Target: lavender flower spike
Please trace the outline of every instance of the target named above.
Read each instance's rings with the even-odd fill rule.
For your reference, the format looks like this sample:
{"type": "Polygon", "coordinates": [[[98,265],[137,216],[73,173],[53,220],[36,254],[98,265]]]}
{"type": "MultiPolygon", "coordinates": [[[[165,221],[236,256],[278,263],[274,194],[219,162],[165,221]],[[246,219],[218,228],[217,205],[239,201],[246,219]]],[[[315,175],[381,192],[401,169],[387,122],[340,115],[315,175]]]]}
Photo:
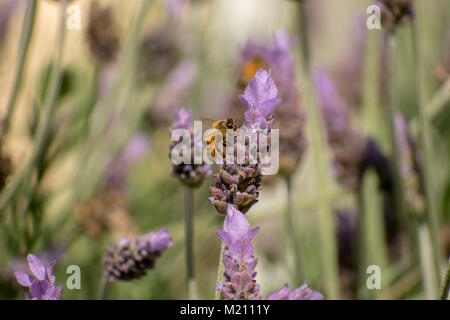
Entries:
{"type": "Polygon", "coordinates": [[[32,275],[19,270],[14,273],[19,284],[25,287],[29,287],[31,294],[25,293],[26,300],[59,300],[62,294],[63,285],[60,285],[55,288],[55,277],[52,271],[53,266],[55,262],[51,262],[47,266],[33,254],[27,255],[28,265],[32,275]]]}
{"type": "Polygon", "coordinates": [[[256,73],[253,79],[249,83],[243,95],[238,96],[245,105],[246,105],[249,110],[245,114],[245,119],[247,127],[253,127],[258,124],[260,128],[266,128],[272,123],[273,115],[276,105],[280,102],[280,98],[278,96],[278,90],[273,79],[271,77],[270,73],[261,68],[256,73]]]}
{"type": "MultiPolygon", "coordinates": [[[[195,188],[200,186],[206,177],[212,173],[210,166],[206,164],[194,164],[196,145],[202,145],[202,140],[194,136],[191,114],[189,109],[179,107],[177,111],[176,116],[171,129],[170,132],[176,129],[186,129],[191,131],[193,137],[191,141],[191,149],[193,152],[191,152],[191,164],[179,163],[181,164],[173,164],[172,175],[178,178],[181,183],[191,188],[195,188]]],[[[174,142],[169,145],[169,150],[171,150],[180,142],[174,142]]]]}
{"type": "Polygon", "coordinates": [[[112,247],[108,247],[103,260],[104,272],[106,278],[111,282],[118,280],[130,280],[139,278],[145,275],[148,270],[153,268],[156,260],[163,251],[172,246],[173,241],[166,227],[157,232],[151,232],[145,235],[134,238],[124,237],[112,247]]]}
{"type": "Polygon", "coordinates": [[[277,292],[271,294],[267,299],[270,300],[323,300],[324,296],[320,293],[316,291],[311,290],[308,282],[305,282],[303,285],[291,292],[290,290],[290,286],[287,284],[283,287],[277,292]]]}
{"type": "Polygon", "coordinates": [[[237,300],[241,299],[248,300],[256,300],[261,299],[259,292],[260,288],[255,279],[256,274],[255,269],[257,262],[257,257],[254,256],[251,241],[260,228],[249,229],[250,225],[244,214],[229,204],[224,224],[223,230],[217,230],[216,234],[225,242],[226,246],[223,252],[223,261],[225,269],[223,277],[224,281],[218,284],[218,289],[222,300],[237,300]]]}

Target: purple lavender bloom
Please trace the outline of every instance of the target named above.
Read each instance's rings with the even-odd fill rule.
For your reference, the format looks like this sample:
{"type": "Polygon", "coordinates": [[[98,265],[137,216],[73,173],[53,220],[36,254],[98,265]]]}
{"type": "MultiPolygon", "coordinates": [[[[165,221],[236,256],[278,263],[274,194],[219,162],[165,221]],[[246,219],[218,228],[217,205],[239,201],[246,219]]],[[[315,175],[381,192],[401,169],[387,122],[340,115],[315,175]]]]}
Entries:
{"type": "Polygon", "coordinates": [[[251,241],[258,231],[259,227],[251,229],[249,223],[244,214],[231,205],[228,205],[227,214],[224,223],[223,230],[216,230],[216,234],[225,242],[226,246],[223,252],[223,260],[225,271],[223,275],[224,281],[218,285],[217,290],[220,290],[221,300],[237,300],[241,299],[248,300],[256,300],[261,299],[259,292],[260,288],[255,279],[256,274],[255,269],[258,259],[254,255],[254,250],[251,241]]]}
{"type": "Polygon", "coordinates": [[[175,119],[172,126],[172,130],[175,129],[182,129],[180,128],[187,129],[191,129],[192,127],[192,122],[190,110],[185,108],[179,107],[177,111],[175,119]]]}
{"type": "Polygon", "coordinates": [[[290,286],[287,284],[283,287],[277,292],[271,294],[267,299],[270,300],[323,300],[324,296],[317,291],[311,290],[308,282],[305,282],[303,285],[296,289],[291,292],[290,290],[290,286]]]}
{"type": "Polygon", "coordinates": [[[360,165],[363,159],[365,146],[365,138],[357,128],[352,124],[349,111],[338,94],[336,86],[328,76],[325,71],[321,69],[317,69],[315,73],[315,78],[318,100],[325,125],[327,133],[328,141],[333,153],[333,162],[335,175],[340,184],[350,189],[354,189],[359,187],[360,179],[360,165]]]}
{"type": "Polygon", "coordinates": [[[157,232],[151,232],[145,235],[133,238],[124,237],[112,247],[108,247],[103,260],[104,272],[106,278],[111,282],[118,280],[130,280],[139,278],[145,275],[149,269],[153,268],[157,258],[167,249],[173,245],[173,241],[167,229],[166,227],[157,232]]]}
{"type": "MultiPolygon", "coordinates": [[[[176,177],[185,185],[191,188],[195,188],[200,186],[206,177],[212,173],[210,166],[206,164],[194,164],[195,150],[201,150],[201,148],[195,148],[196,145],[201,146],[202,142],[201,140],[194,136],[191,114],[189,109],[179,107],[173,125],[169,132],[171,132],[176,129],[185,129],[190,130],[192,135],[191,144],[191,164],[182,163],[173,165],[172,175],[176,177]]],[[[178,142],[174,142],[169,146],[169,150],[172,150],[178,142]]]]}
{"type": "Polygon", "coordinates": [[[242,102],[247,106],[248,110],[245,114],[245,120],[248,127],[258,126],[261,128],[267,128],[271,123],[273,119],[273,115],[276,105],[280,102],[280,98],[278,96],[278,90],[275,83],[271,77],[270,73],[261,68],[256,73],[254,78],[249,83],[243,95],[238,96],[242,102]]]}
{"type": "Polygon", "coordinates": [[[25,293],[26,300],[60,300],[62,293],[63,285],[60,285],[55,288],[55,277],[52,271],[53,266],[55,262],[50,262],[47,266],[33,254],[29,254],[27,257],[29,268],[31,272],[31,275],[19,270],[14,273],[19,284],[30,289],[31,294],[25,293]]]}
{"type": "Polygon", "coordinates": [[[348,124],[349,118],[349,112],[339,95],[336,87],[332,80],[328,76],[324,69],[318,68],[315,72],[315,82],[318,95],[318,100],[327,128],[329,128],[333,131],[340,132],[345,130],[348,124]]]}

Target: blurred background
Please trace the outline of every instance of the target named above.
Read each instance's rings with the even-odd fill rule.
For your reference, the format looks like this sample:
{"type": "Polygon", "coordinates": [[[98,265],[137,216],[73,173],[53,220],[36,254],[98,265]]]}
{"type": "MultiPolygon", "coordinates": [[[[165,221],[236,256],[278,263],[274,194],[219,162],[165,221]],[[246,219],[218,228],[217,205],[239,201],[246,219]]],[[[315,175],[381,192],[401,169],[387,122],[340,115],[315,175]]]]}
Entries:
{"type": "MultiPolygon", "coordinates": [[[[13,273],[30,251],[46,261],[56,259],[56,282],[66,284],[66,267],[73,264],[81,267],[81,290],[64,290],[63,299],[95,299],[102,276],[102,259],[105,249],[125,235],[132,236],[168,227],[175,244],[161,255],[154,268],[141,280],[117,281],[109,288],[108,299],[186,299],[183,186],[171,173],[169,129],[179,105],[190,109],[194,119],[242,117],[245,107],[236,104],[236,97],[243,92],[242,79],[243,50],[248,40],[268,47],[281,29],[292,39],[291,51],[299,94],[298,107],[304,111],[305,121],[299,122],[308,145],[292,175],[292,206],[304,276],[315,290],[331,295],[328,272],[337,272],[338,289],[333,298],[408,299],[432,298],[439,285],[429,279],[431,252],[437,245],[443,272],[450,248],[450,6],[448,0],[414,1],[420,3],[415,18],[420,46],[421,89],[424,115],[418,114],[417,68],[409,23],[395,30],[396,48],[394,64],[388,62],[385,30],[368,30],[366,26],[368,0],[304,0],[308,28],[312,74],[320,69],[332,91],[330,99],[345,116],[345,126],[354,128],[349,136],[328,130],[335,114],[327,117],[321,90],[309,90],[302,62],[302,39],[298,0],[173,0],[125,1],[75,0],[68,3],[81,9],[80,29],[66,27],[61,40],[61,1],[37,0],[26,57],[21,56],[26,36],[22,35],[29,0],[0,0],[0,113],[3,124],[0,140],[0,299],[22,299],[24,290],[16,283],[13,273]],[[427,229],[427,209],[420,130],[423,117],[428,129],[431,154],[426,171],[430,174],[437,224],[427,229]],[[366,288],[366,265],[380,265],[382,272],[382,289],[374,292],[366,288]],[[389,101],[394,90],[398,148],[394,148],[389,134],[389,101]],[[325,246],[320,209],[324,203],[329,203],[332,234],[325,246]],[[323,145],[314,143],[318,128],[311,113],[315,108],[320,113],[323,145]],[[395,181],[402,181],[403,206],[395,205],[395,181]],[[402,160],[397,180],[393,169],[395,149],[402,160]],[[339,269],[333,271],[322,253],[329,245],[334,256],[327,256],[339,269]],[[317,151],[326,157],[325,173],[317,160],[317,151]],[[355,136],[365,142],[355,146],[350,141],[355,136]],[[339,137],[350,143],[332,143],[339,137]],[[6,131],[5,120],[11,112],[6,131]],[[24,69],[17,78],[20,64],[24,69]],[[395,87],[390,81],[395,73],[395,87]]],[[[258,258],[257,279],[264,297],[287,283],[294,285],[292,243],[286,238],[284,216],[288,206],[286,185],[282,176],[265,177],[258,202],[247,216],[252,226],[262,228],[253,242],[258,258]]],[[[213,299],[221,241],[213,231],[222,228],[223,219],[208,201],[214,178],[209,176],[195,192],[195,267],[199,298],[213,299]]],[[[65,12],[65,21],[73,15],[65,12]]]]}

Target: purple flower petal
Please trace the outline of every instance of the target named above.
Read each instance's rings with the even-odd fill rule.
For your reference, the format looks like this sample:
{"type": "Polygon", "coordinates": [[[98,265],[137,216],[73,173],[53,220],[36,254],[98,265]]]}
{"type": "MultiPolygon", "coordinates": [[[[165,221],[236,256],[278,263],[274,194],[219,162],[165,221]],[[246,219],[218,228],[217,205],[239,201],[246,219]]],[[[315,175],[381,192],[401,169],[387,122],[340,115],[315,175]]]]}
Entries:
{"type": "Polygon", "coordinates": [[[38,280],[45,280],[46,276],[46,270],[45,266],[35,255],[31,254],[30,253],[27,257],[29,267],[31,271],[38,280]]]}
{"type": "Polygon", "coordinates": [[[287,284],[280,289],[280,290],[276,292],[271,294],[267,299],[270,300],[288,300],[290,291],[290,286],[287,284]]]}
{"type": "Polygon", "coordinates": [[[53,289],[50,283],[46,280],[34,280],[31,285],[30,290],[32,295],[39,300],[46,300],[49,298],[53,291],[53,289]]]}
{"type": "Polygon", "coordinates": [[[47,275],[48,279],[53,286],[55,282],[55,277],[52,272],[53,267],[55,263],[55,261],[51,261],[47,267],[46,272],[47,270],[47,275]]]}
{"type": "Polygon", "coordinates": [[[16,271],[14,273],[18,283],[23,286],[28,287],[30,287],[32,283],[32,282],[35,278],[26,273],[22,271],[16,271]]]}
{"type": "Polygon", "coordinates": [[[54,290],[53,293],[50,298],[52,299],[50,300],[60,300],[62,295],[63,287],[63,285],[61,285],[57,286],[54,290]]]}
{"type": "Polygon", "coordinates": [[[261,115],[267,122],[271,119],[276,106],[280,101],[278,94],[278,90],[273,80],[270,75],[270,73],[261,68],[256,73],[253,79],[249,83],[243,95],[238,96],[251,112],[246,114],[246,124],[251,127],[253,124],[262,122],[261,115]]]}

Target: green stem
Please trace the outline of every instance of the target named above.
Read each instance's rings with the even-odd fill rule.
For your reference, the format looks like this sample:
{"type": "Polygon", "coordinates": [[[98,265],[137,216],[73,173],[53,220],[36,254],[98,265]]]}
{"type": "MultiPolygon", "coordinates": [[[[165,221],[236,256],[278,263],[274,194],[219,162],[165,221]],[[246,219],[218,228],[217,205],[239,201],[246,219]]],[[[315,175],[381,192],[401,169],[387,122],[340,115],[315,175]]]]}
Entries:
{"type": "Polygon", "coordinates": [[[300,253],[299,240],[295,227],[295,224],[293,214],[292,188],[291,177],[287,177],[286,181],[287,191],[287,199],[286,222],[286,232],[290,243],[288,247],[292,247],[294,259],[294,274],[295,286],[300,285],[304,280],[301,255],[300,253]]]}
{"type": "Polygon", "coordinates": [[[387,51],[388,67],[387,88],[388,92],[387,95],[388,99],[387,103],[389,120],[389,132],[391,141],[391,145],[394,180],[394,195],[396,212],[402,221],[405,222],[409,220],[405,216],[405,211],[403,189],[403,185],[401,173],[401,158],[400,147],[397,141],[396,134],[395,118],[398,104],[397,86],[398,82],[396,69],[397,47],[396,39],[394,34],[387,34],[387,51]]]}
{"type": "Polygon", "coordinates": [[[331,206],[331,181],[329,181],[328,158],[322,121],[321,116],[316,101],[314,86],[311,73],[310,49],[308,38],[308,25],[306,19],[306,14],[304,9],[305,1],[299,1],[299,19],[301,38],[302,60],[302,65],[304,73],[302,86],[308,109],[310,131],[311,133],[311,144],[313,151],[316,173],[318,180],[318,187],[320,191],[321,199],[318,209],[318,215],[320,232],[321,246],[320,252],[325,282],[325,295],[327,299],[338,299],[339,295],[339,280],[337,256],[336,239],[334,224],[331,206]]]}
{"type": "Polygon", "coordinates": [[[219,258],[219,262],[217,274],[215,297],[215,300],[220,300],[221,298],[220,292],[217,288],[219,284],[219,283],[223,282],[224,265],[223,260],[223,253],[225,248],[225,244],[226,243],[222,242],[221,247],[219,258]]]}
{"type": "MultiPolygon", "coordinates": [[[[423,171],[425,188],[426,204],[427,211],[426,216],[428,226],[430,233],[432,249],[434,269],[436,285],[438,286],[440,281],[442,254],[439,236],[439,216],[436,204],[434,184],[432,176],[432,159],[431,138],[427,116],[424,109],[426,105],[425,101],[426,99],[425,86],[422,72],[421,47],[420,38],[418,34],[418,19],[420,22],[420,14],[413,21],[412,36],[415,72],[416,90],[418,101],[417,110],[419,121],[419,125],[420,129],[419,134],[423,155],[423,171]]],[[[420,7],[420,1],[415,1],[417,12],[420,13],[420,7]]]]}
{"type": "Polygon", "coordinates": [[[192,300],[198,298],[195,278],[194,263],[194,247],[193,243],[194,239],[194,189],[189,187],[185,187],[185,241],[186,249],[185,256],[186,260],[187,280],[187,287],[188,299],[192,300]]]}
{"type": "Polygon", "coordinates": [[[443,300],[447,300],[448,298],[450,287],[450,260],[449,258],[447,269],[443,280],[441,289],[440,294],[440,299],[443,300]]]}
{"type": "Polygon", "coordinates": [[[99,286],[97,301],[98,300],[104,300],[105,298],[108,285],[108,281],[106,277],[104,276],[103,275],[99,286]]]}
{"type": "Polygon", "coordinates": [[[18,60],[16,67],[13,85],[7,104],[6,110],[6,114],[2,122],[1,134],[0,135],[2,137],[8,132],[13,112],[17,99],[21,83],[27,55],[34,24],[36,11],[37,2],[38,1],[34,0],[27,1],[27,5],[25,17],[23,23],[20,41],[18,60]]]}
{"type": "Polygon", "coordinates": [[[387,269],[387,259],[386,238],[384,229],[382,201],[377,189],[378,180],[375,172],[369,171],[364,176],[361,182],[361,187],[358,193],[359,207],[359,223],[358,230],[360,230],[358,236],[359,240],[358,253],[359,266],[358,275],[360,279],[358,287],[358,298],[367,299],[367,298],[388,299],[388,285],[389,273],[387,269]],[[367,268],[371,265],[378,265],[382,271],[381,290],[368,290],[366,283],[368,275],[367,268]]]}
{"type": "Polygon", "coordinates": [[[419,254],[420,256],[421,268],[423,279],[425,294],[428,299],[435,299],[437,295],[438,286],[435,280],[436,276],[437,276],[433,265],[433,252],[432,245],[430,239],[430,232],[428,227],[426,223],[420,223],[418,227],[419,254]]]}
{"type": "Polygon", "coordinates": [[[57,93],[58,93],[61,79],[60,67],[62,54],[65,31],[65,19],[67,0],[62,0],[61,7],[58,40],[54,66],[51,70],[49,91],[44,102],[43,114],[39,122],[35,139],[30,155],[23,166],[21,168],[14,176],[9,184],[5,188],[0,195],[0,213],[2,213],[20,187],[24,179],[28,178],[35,163],[39,159],[48,134],[51,128],[51,120],[54,112],[57,93]]]}

